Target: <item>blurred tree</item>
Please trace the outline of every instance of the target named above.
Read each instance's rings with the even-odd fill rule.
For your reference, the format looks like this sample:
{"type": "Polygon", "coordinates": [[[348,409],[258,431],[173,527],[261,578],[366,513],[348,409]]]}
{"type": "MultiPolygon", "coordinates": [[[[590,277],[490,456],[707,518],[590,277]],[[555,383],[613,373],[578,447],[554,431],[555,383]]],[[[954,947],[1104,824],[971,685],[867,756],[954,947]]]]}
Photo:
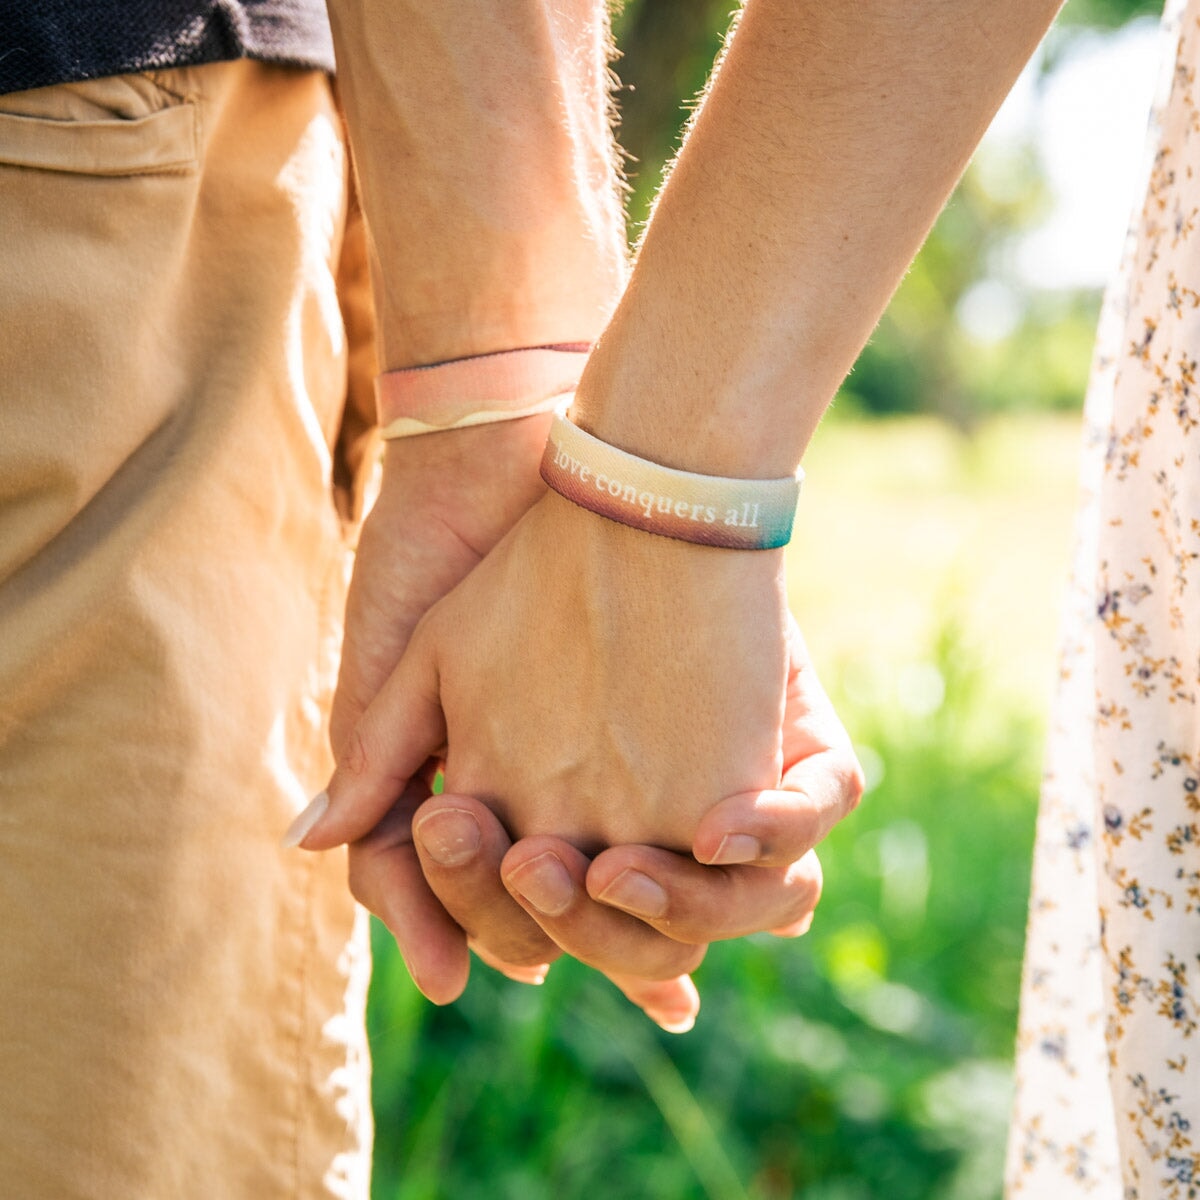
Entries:
{"type": "MultiPolygon", "coordinates": [[[[629,159],[635,199],[630,209],[636,220],[643,219],[664,166],[674,152],[694,98],[701,93],[737,6],[736,0],[628,0],[614,15],[614,30],[621,57],[615,68],[622,85],[617,97],[621,123],[620,140],[629,159]]],[[[1116,28],[1137,16],[1154,15],[1161,10],[1161,0],[1068,0],[1059,18],[1060,26],[1116,28]]]]}
{"type": "Polygon", "coordinates": [[[621,56],[615,68],[622,85],[617,97],[620,120],[620,141],[626,155],[632,192],[629,210],[636,230],[644,220],[664,168],[676,148],[693,101],[702,92],[736,6],[731,0],[630,0],[614,18],[614,31],[621,56]]]}

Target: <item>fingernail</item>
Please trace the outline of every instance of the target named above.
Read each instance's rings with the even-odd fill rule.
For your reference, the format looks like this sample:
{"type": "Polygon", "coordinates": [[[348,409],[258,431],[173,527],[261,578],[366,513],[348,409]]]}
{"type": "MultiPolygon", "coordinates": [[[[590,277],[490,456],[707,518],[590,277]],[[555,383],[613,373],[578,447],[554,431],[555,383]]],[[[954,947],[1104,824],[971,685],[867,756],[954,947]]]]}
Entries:
{"type": "Polygon", "coordinates": [[[657,1015],[651,1014],[653,1020],[664,1030],[671,1033],[682,1034],[690,1031],[695,1025],[696,1017],[694,1013],[689,1012],[680,1016],[663,1014],[657,1015]]]}
{"type": "Polygon", "coordinates": [[[642,918],[658,918],[665,915],[668,905],[668,897],[663,888],[647,875],[632,869],[626,869],[601,893],[599,900],[642,918]]]}
{"type": "Polygon", "coordinates": [[[554,853],[546,852],[531,860],[507,877],[509,884],[540,913],[549,916],[560,916],[573,903],[575,896],[575,885],[561,860],[554,853]]]}
{"type": "Polygon", "coordinates": [[[325,814],[329,806],[329,797],[327,792],[321,791],[292,822],[280,841],[281,848],[290,849],[299,846],[309,835],[325,814]]]}
{"type": "Polygon", "coordinates": [[[425,816],[414,826],[414,832],[422,846],[433,860],[443,866],[450,867],[462,865],[476,855],[481,844],[481,832],[478,823],[472,814],[462,809],[444,809],[425,816]]]}
{"type": "Polygon", "coordinates": [[[516,968],[508,969],[503,972],[508,978],[516,982],[533,986],[541,986],[546,980],[548,973],[548,966],[533,968],[516,968]]]}
{"type": "Polygon", "coordinates": [[[710,865],[734,865],[755,861],[761,856],[762,846],[758,839],[750,835],[740,834],[728,834],[722,840],[715,854],[710,861],[710,865]]]}

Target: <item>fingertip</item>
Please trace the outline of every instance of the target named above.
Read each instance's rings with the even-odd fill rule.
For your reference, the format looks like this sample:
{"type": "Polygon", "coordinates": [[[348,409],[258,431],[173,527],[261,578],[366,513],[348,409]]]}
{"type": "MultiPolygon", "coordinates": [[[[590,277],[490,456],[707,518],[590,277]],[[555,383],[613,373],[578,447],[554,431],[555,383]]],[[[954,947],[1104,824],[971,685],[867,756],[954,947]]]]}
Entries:
{"type": "Polygon", "coordinates": [[[339,766],[332,775],[326,788],[315,797],[304,811],[300,813],[284,835],[281,845],[317,852],[354,842],[367,835],[375,828],[402,793],[403,788],[397,788],[394,793],[362,796],[343,768],[339,766]]]}
{"type": "Polygon", "coordinates": [[[594,898],[599,902],[616,908],[640,919],[650,921],[662,920],[667,917],[670,906],[670,898],[668,892],[656,879],[642,871],[630,868],[623,871],[594,898]]]}
{"type": "Polygon", "coordinates": [[[417,988],[428,1000],[439,1007],[443,1007],[459,999],[468,984],[470,967],[469,958],[464,952],[461,962],[447,963],[434,965],[424,964],[418,968],[401,949],[400,953],[410,977],[417,988]]]}
{"type": "MultiPolygon", "coordinates": [[[[470,971],[470,955],[465,934],[439,903],[420,874],[420,867],[410,845],[407,849],[411,866],[409,886],[368,905],[380,918],[391,933],[408,974],[419,991],[434,1004],[443,1006],[457,1000],[466,988],[470,971]]],[[[388,872],[389,880],[404,882],[403,867],[388,872]]]]}
{"type": "Polygon", "coordinates": [[[765,793],[753,792],[728,797],[712,807],[700,820],[692,846],[693,858],[705,865],[738,865],[760,861],[763,854],[762,832],[763,816],[762,810],[765,793]]]}
{"type": "Polygon", "coordinates": [[[763,856],[763,847],[758,838],[750,834],[728,833],[722,837],[714,853],[708,859],[699,859],[707,865],[723,866],[734,865],[746,865],[758,862],[763,856]]]}
{"type": "Polygon", "coordinates": [[[435,808],[419,810],[413,821],[413,835],[421,851],[441,867],[451,868],[464,866],[477,856],[483,841],[482,830],[473,813],[466,808],[452,805],[443,805],[435,808]]]}
{"type": "Polygon", "coordinates": [[[586,857],[570,843],[550,835],[536,834],[524,837],[513,843],[506,852],[501,865],[502,873],[506,875],[516,872],[520,867],[548,853],[552,853],[565,863],[582,866],[587,862],[586,857]]]}
{"type": "Polygon", "coordinates": [[[650,1005],[646,1010],[648,1016],[666,1032],[674,1034],[683,1034],[692,1030],[696,1023],[700,1008],[700,997],[690,976],[684,976],[680,981],[680,994],[675,1003],[659,1008],[650,1005]]]}
{"type": "Polygon", "coordinates": [[[677,854],[657,848],[633,845],[623,845],[604,849],[587,864],[585,880],[587,890],[590,897],[600,903],[610,903],[603,896],[619,877],[628,871],[635,871],[652,877],[657,875],[663,865],[679,858],[677,854]]]}
{"type": "Polygon", "coordinates": [[[785,787],[732,795],[713,807],[701,820],[693,843],[693,856],[700,864],[711,866],[753,866],[757,868],[786,866],[805,854],[825,833],[822,812],[807,793],[797,788],[785,787]]]}
{"type": "Polygon", "coordinates": [[[667,1032],[678,1034],[685,1033],[694,1027],[700,1008],[700,996],[690,975],[686,974],[665,980],[655,981],[613,974],[609,977],[630,1001],[642,1009],[650,1020],[667,1032]]]}
{"type": "Polygon", "coordinates": [[[308,840],[324,817],[329,807],[329,796],[327,791],[321,791],[310,802],[292,821],[280,840],[280,848],[286,850],[297,848],[309,849],[308,840]]]}
{"type": "Polygon", "coordinates": [[[520,865],[504,871],[503,881],[510,894],[520,903],[533,910],[538,917],[561,918],[578,900],[578,888],[575,880],[561,858],[554,851],[547,850],[520,865]]]}
{"type": "Polygon", "coordinates": [[[681,1017],[657,1016],[653,1014],[648,1014],[664,1031],[674,1034],[683,1034],[691,1031],[695,1026],[697,1013],[690,1013],[681,1017]]]}
{"type": "Polygon", "coordinates": [[[491,814],[491,810],[475,797],[465,793],[444,791],[439,794],[430,797],[426,803],[426,807],[435,808],[444,804],[450,804],[456,806],[469,808],[473,811],[491,814]]]}

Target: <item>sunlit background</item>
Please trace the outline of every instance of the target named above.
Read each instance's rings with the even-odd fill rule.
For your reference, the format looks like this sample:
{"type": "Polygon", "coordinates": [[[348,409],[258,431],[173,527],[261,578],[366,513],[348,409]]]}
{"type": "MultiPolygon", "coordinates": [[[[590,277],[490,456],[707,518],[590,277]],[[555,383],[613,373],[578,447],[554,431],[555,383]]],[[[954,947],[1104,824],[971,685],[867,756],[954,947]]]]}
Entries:
{"type": "MultiPolygon", "coordinates": [[[[680,1039],[659,1033],[601,980],[571,962],[555,965],[543,989],[521,988],[477,967],[465,998],[438,1011],[412,989],[384,936],[380,936],[370,1018],[378,1128],[375,1189],[377,1199],[643,1197],[653,1200],[991,1200],[999,1195],[1037,784],[1074,504],[1078,423],[1101,287],[1117,262],[1143,172],[1144,132],[1161,50],[1153,8],[1139,0],[1070,0],[1059,24],[1020,81],[806,456],[807,482],[789,562],[791,598],[822,675],[858,745],[871,786],[863,806],[822,848],[827,890],[811,934],[797,943],[764,938],[713,947],[697,978],[705,1004],[696,1030],[680,1039]]],[[[636,230],[728,21],[728,0],[631,0],[617,19],[624,144],[632,156],[630,215],[636,230]]]]}

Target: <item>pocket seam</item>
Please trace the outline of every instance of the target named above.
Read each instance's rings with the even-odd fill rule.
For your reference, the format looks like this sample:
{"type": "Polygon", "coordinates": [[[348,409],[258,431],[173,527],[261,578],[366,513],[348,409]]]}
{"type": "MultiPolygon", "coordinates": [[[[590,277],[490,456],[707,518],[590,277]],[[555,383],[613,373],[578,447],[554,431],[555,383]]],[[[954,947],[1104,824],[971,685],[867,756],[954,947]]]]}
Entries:
{"type": "Polygon", "coordinates": [[[189,98],[181,103],[134,119],[73,122],[0,112],[0,165],[100,176],[123,176],[188,173],[196,168],[200,137],[197,105],[189,98]]]}

